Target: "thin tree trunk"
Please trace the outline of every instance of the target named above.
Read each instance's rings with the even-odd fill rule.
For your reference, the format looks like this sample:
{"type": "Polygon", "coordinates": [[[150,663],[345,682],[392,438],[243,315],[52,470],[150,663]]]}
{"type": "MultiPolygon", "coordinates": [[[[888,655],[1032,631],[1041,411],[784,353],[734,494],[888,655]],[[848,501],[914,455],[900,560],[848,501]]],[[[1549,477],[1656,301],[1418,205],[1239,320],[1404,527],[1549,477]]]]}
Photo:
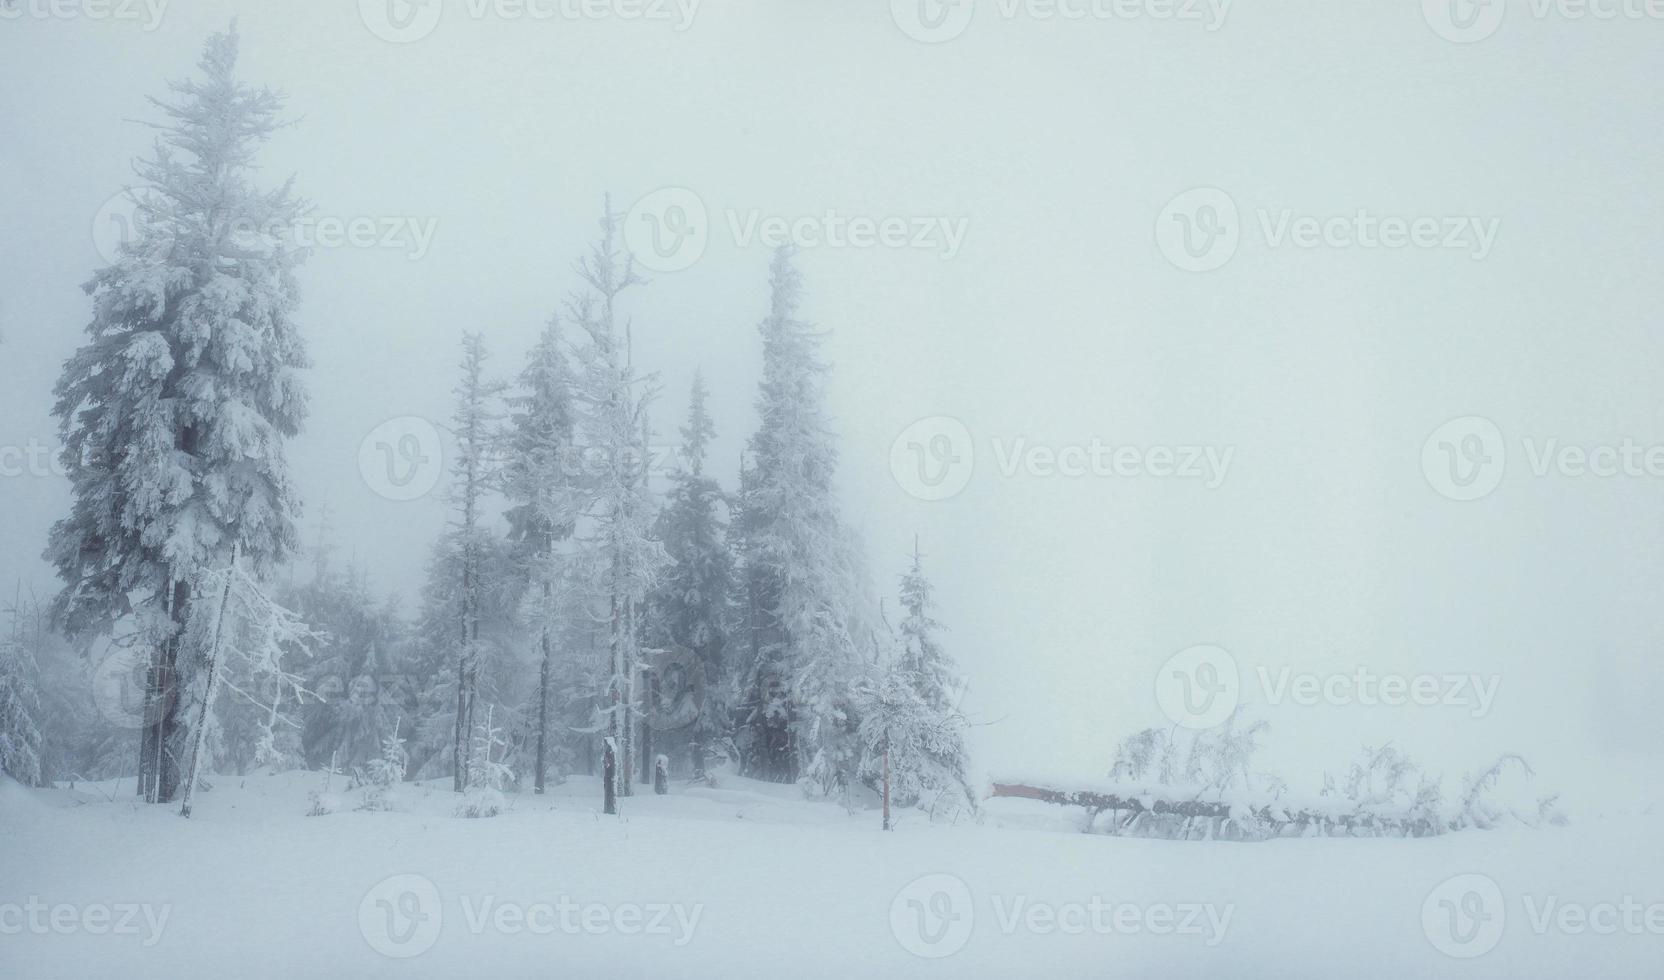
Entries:
{"type": "Polygon", "coordinates": [[[604,741],[603,756],[604,813],[613,815],[617,814],[616,763],[615,740],[610,737],[604,741]]]}
{"type": "MultiPolygon", "coordinates": [[[[549,630],[545,625],[541,635],[542,661],[540,672],[540,680],[536,758],[536,769],[534,793],[540,795],[545,794],[545,778],[547,762],[548,704],[552,651],[549,630]]],[[[546,583],[545,588],[546,600],[548,595],[548,587],[546,583]]]]}
{"type": "Polygon", "coordinates": [[[653,780],[654,764],[654,734],[650,721],[653,711],[656,707],[658,690],[655,676],[644,669],[642,677],[644,707],[640,728],[640,761],[641,783],[646,784],[653,780]]]}
{"type": "Polygon", "coordinates": [[[194,792],[200,773],[202,755],[204,750],[210,711],[218,690],[221,676],[220,664],[224,622],[240,552],[240,544],[234,543],[219,606],[215,614],[215,623],[206,661],[207,677],[204,695],[192,737],[193,742],[188,773],[184,786],[180,816],[187,818],[191,816],[194,792]]]}
{"type": "Polygon", "coordinates": [[[892,830],[891,813],[891,791],[890,768],[890,757],[887,736],[883,756],[883,830],[888,831],[892,830]]]}

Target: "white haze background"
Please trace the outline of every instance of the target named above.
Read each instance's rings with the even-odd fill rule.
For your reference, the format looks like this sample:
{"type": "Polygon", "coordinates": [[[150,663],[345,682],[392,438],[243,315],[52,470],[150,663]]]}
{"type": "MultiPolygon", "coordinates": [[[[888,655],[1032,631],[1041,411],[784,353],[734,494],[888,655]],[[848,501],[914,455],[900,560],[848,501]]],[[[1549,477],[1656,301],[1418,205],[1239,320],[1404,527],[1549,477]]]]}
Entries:
{"type": "MultiPolygon", "coordinates": [[[[411,605],[430,543],[448,515],[441,497],[389,504],[358,477],[358,443],[385,418],[450,416],[459,333],[483,330],[506,378],[575,282],[569,267],[593,236],[605,191],[620,209],[663,185],[696,189],[719,225],[702,261],[631,296],[637,362],[663,376],[655,427],[673,439],[695,365],[705,370],[720,431],[712,465],[729,487],[753,417],[767,250],[730,241],[723,212],[965,217],[969,235],[951,261],[929,251],[821,249],[802,254],[811,317],[829,330],[844,505],[886,595],[919,533],[952,648],[970,679],[976,761],[988,771],[1102,776],[1117,737],[1162,720],[1151,691],[1156,666],[1180,647],[1217,642],[1252,668],[1501,674],[1494,710],[1290,707],[1271,710],[1270,754],[1303,786],[1388,738],[1452,776],[1515,749],[1537,764],[1544,787],[1651,799],[1659,761],[1664,503],[1658,479],[1533,478],[1519,441],[1664,443],[1658,251],[1664,212],[1659,23],[1513,20],[1483,44],[1452,45],[1430,32],[1416,4],[1242,3],[1215,34],[1192,22],[1000,20],[988,6],[959,40],[924,46],[897,30],[886,3],[704,2],[686,32],[665,23],[472,21],[453,8],[430,38],[393,46],[364,29],[354,3],[174,3],[153,33],[128,24],[26,20],[0,23],[0,446],[56,441],[49,387],[88,319],[93,217],[149,143],[147,96],[192,70],[204,36],[238,17],[245,77],[286,90],[298,121],[262,157],[270,183],[293,173],[320,215],[434,218],[438,233],[420,261],[397,249],[319,249],[301,273],[314,412],[290,457],[312,521],[327,503],[341,550],[411,605]],[[1311,214],[1478,215],[1501,220],[1492,255],[1264,247],[1253,224],[1257,207],[1311,214]],[[1234,445],[1223,487],[1167,479],[1001,477],[989,446],[1006,442],[1234,445]],[[1228,189],[1250,227],[1233,262],[1206,276],[1178,271],[1156,249],[1152,226],[1172,195],[1202,184],[1228,189]],[[1433,492],[1419,467],[1423,439],[1448,418],[1491,417],[1510,440],[1509,475],[1488,499],[1457,504],[1433,492]],[[914,420],[939,414],[964,420],[981,454],[970,487],[947,503],[914,500],[891,477],[890,444],[914,420]]],[[[55,587],[39,553],[68,496],[59,478],[0,477],[0,583],[55,587]]]]}

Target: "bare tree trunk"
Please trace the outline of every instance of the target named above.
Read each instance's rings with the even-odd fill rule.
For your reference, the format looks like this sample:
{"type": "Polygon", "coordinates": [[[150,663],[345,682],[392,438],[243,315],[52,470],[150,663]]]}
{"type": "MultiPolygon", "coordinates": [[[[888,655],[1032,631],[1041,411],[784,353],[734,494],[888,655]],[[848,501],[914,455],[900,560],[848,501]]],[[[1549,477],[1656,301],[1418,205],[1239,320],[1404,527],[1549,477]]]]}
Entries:
{"type": "Polygon", "coordinates": [[[147,673],[141,734],[139,792],[148,803],[171,803],[176,798],[180,777],[176,743],[181,735],[177,686],[179,654],[189,613],[191,593],[189,583],[174,581],[165,597],[172,631],[154,651],[147,673]]]}
{"type": "Polygon", "coordinates": [[[653,781],[654,763],[654,734],[651,722],[657,703],[658,686],[656,676],[648,670],[643,670],[642,679],[644,707],[640,729],[640,761],[641,781],[645,784],[653,781]]]}
{"type": "MultiPolygon", "coordinates": [[[[541,638],[542,660],[540,671],[540,679],[536,757],[536,769],[534,793],[540,795],[545,794],[545,780],[547,759],[548,707],[552,649],[548,626],[544,625],[541,638]]],[[[548,587],[545,583],[545,595],[546,601],[549,594],[548,587]]]]}
{"type": "Polygon", "coordinates": [[[886,737],[886,743],[883,754],[883,778],[882,782],[883,808],[883,830],[888,831],[892,830],[891,810],[890,755],[886,737]]]}
{"type": "Polygon", "coordinates": [[[615,740],[609,736],[604,742],[603,755],[604,813],[616,815],[618,811],[617,804],[616,778],[617,774],[615,740]]]}

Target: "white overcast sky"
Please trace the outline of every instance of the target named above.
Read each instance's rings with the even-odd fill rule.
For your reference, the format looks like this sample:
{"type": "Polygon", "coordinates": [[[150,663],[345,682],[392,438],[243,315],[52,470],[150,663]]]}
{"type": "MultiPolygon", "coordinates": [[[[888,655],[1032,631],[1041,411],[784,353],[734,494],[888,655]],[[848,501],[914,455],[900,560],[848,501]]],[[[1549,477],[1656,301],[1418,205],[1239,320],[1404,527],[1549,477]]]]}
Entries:
{"type": "MultiPolygon", "coordinates": [[[[192,69],[204,36],[239,17],[246,77],[286,90],[298,121],[263,156],[268,181],[292,174],[320,215],[436,221],[432,247],[418,260],[397,249],[318,249],[304,270],[302,320],[314,360],[312,420],[290,454],[311,518],[328,503],[344,557],[356,555],[378,588],[412,594],[446,509],[438,496],[394,505],[359,478],[359,441],[388,417],[448,417],[460,331],[483,330],[505,377],[566,294],[607,191],[621,209],[661,186],[691,188],[724,226],[726,212],[966,219],[966,240],[950,260],[930,250],[823,248],[802,253],[810,316],[830,331],[831,405],[843,443],[842,499],[887,592],[919,533],[953,647],[971,681],[979,762],[990,770],[1103,773],[1117,736],[1164,721],[1151,691],[1158,664],[1192,643],[1227,647],[1244,669],[1500,674],[1496,706],[1480,721],[1461,708],[1270,708],[1273,748],[1300,766],[1344,766],[1360,743],[1392,740],[1452,774],[1514,748],[1537,760],[1546,785],[1573,785],[1593,758],[1629,773],[1658,763],[1664,476],[1534,476],[1522,443],[1664,445],[1660,256],[1664,22],[1531,17],[1524,3],[1478,44],[1442,40],[1415,3],[1270,2],[1234,5],[1219,31],[1190,20],[1007,18],[983,4],[960,38],[926,45],[902,32],[886,2],[703,2],[686,31],[665,22],[474,19],[454,0],[431,35],[404,45],[377,38],[352,2],[171,2],[157,26],[30,17],[0,24],[0,447],[54,441],[49,388],[87,321],[94,217],[148,143],[146,97],[192,69]],[[1481,262],[1462,250],[1269,247],[1259,211],[1300,215],[1471,216],[1498,223],[1495,244],[1481,262]],[[1235,447],[1225,482],[1000,474],[994,451],[1017,440],[1052,447],[1090,443],[1235,447]],[[1240,208],[1242,243],[1223,269],[1178,270],[1157,246],[1156,221],[1170,198],[1194,186],[1223,188],[1240,208]],[[1446,500],[1423,475],[1422,442],[1452,417],[1494,420],[1510,453],[1501,486],[1480,501],[1446,500]],[[916,419],[962,420],[978,457],[969,486],[947,502],[916,500],[893,478],[890,445],[916,419]]],[[[752,415],[768,254],[717,229],[701,261],[655,280],[631,299],[637,362],[662,374],[661,433],[679,424],[693,368],[704,367],[721,433],[714,466],[729,485],[752,415]]],[[[0,477],[0,582],[53,587],[40,555],[49,523],[66,509],[65,484],[47,475],[0,477]]]]}

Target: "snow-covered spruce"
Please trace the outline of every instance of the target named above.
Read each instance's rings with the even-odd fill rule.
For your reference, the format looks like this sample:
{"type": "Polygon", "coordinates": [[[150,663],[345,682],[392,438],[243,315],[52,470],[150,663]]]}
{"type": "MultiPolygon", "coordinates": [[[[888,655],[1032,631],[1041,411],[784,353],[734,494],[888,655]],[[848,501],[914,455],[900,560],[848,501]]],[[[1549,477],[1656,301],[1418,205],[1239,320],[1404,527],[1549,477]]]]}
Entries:
{"type": "Polygon", "coordinates": [[[709,761],[727,754],[717,749],[729,736],[732,706],[728,642],[733,619],[730,603],[734,585],[733,561],[727,539],[726,498],[718,482],[704,473],[709,444],[717,432],[707,408],[708,392],[701,374],[696,371],[690,393],[688,421],[681,429],[682,442],[678,467],[670,474],[671,484],[664,509],[658,517],[657,533],[672,561],[650,599],[650,643],[656,647],[676,646],[692,652],[702,676],[681,680],[682,693],[699,692],[700,702],[686,707],[695,713],[680,730],[666,734],[684,744],[691,776],[702,779],[709,761]]]}
{"type": "Polygon", "coordinates": [[[601,237],[577,268],[584,287],[569,304],[569,319],[581,329],[583,341],[577,350],[581,441],[584,447],[587,511],[592,527],[580,545],[585,581],[595,584],[594,597],[602,605],[609,656],[606,696],[601,711],[614,756],[612,795],[630,796],[639,675],[643,667],[640,645],[640,619],[643,604],[669,559],[654,533],[645,441],[645,412],[656,391],[652,375],[638,376],[630,360],[629,339],[619,323],[618,296],[639,281],[630,258],[616,242],[619,217],[607,202],[601,222],[601,237]]]}
{"type": "Polygon", "coordinates": [[[250,182],[257,150],[280,124],[281,96],[237,80],[238,38],[235,30],[210,37],[199,64],[202,78],[172,83],[173,99],[154,103],[165,117],[151,157],[136,161],[138,223],[113,265],[98,270],[87,286],[95,308],[86,343],[68,360],[54,392],[73,510],[53,528],[47,552],[64,583],[56,613],[76,636],[107,634],[119,620],[134,620],[150,647],[148,681],[153,720],[142,729],[139,789],[149,801],[172,800],[179,785],[189,726],[175,693],[186,678],[180,642],[204,574],[237,547],[258,576],[285,560],[295,545],[296,502],[289,480],[283,442],[298,432],[307,409],[299,372],[308,362],[292,316],[298,298],[294,270],[304,256],[286,233],[303,209],[287,185],[261,191],[250,182]]]}
{"type": "Polygon", "coordinates": [[[582,505],[582,489],[572,468],[575,456],[574,377],[567,358],[558,318],[552,318],[529,355],[519,379],[517,392],[508,399],[511,412],[502,484],[509,506],[506,513],[511,548],[524,580],[523,615],[538,638],[539,662],[535,712],[534,792],[544,794],[553,750],[551,700],[556,663],[556,647],[567,599],[573,585],[569,562],[556,552],[557,545],[572,536],[582,505]]]}
{"type": "Polygon", "coordinates": [[[770,310],[761,324],[764,366],[757,403],[760,425],[750,442],[741,521],[742,558],[753,639],[740,680],[738,739],[746,774],[765,779],[800,782],[813,793],[840,796],[856,782],[862,753],[853,694],[863,667],[860,616],[866,604],[859,548],[839,516],[833,485],[838,456],[824,404],[827,367],[819,355],[820,339],[813,326],[798,317],[804,287],[789,248],[776,251],[770,270],[770,310]]]}
{"type": "Polygon", "coordinates": [[[860,770],[862,780],[882,793],[887,828],[891,806],[906,808],[919,807],[935,817],[976,810],[976,795],[969,783],[964,717],[957,706],[964,687],[953,661],[935,636],[942,627],[930,615],[931,587],[922,570],[922,560],[915,543],[913,563],[902,579],[902,604],[907,613],[897,636],[881,632],[880,657],[857,692],[861,714],[860,735],[864,753],[860,770]]]}

